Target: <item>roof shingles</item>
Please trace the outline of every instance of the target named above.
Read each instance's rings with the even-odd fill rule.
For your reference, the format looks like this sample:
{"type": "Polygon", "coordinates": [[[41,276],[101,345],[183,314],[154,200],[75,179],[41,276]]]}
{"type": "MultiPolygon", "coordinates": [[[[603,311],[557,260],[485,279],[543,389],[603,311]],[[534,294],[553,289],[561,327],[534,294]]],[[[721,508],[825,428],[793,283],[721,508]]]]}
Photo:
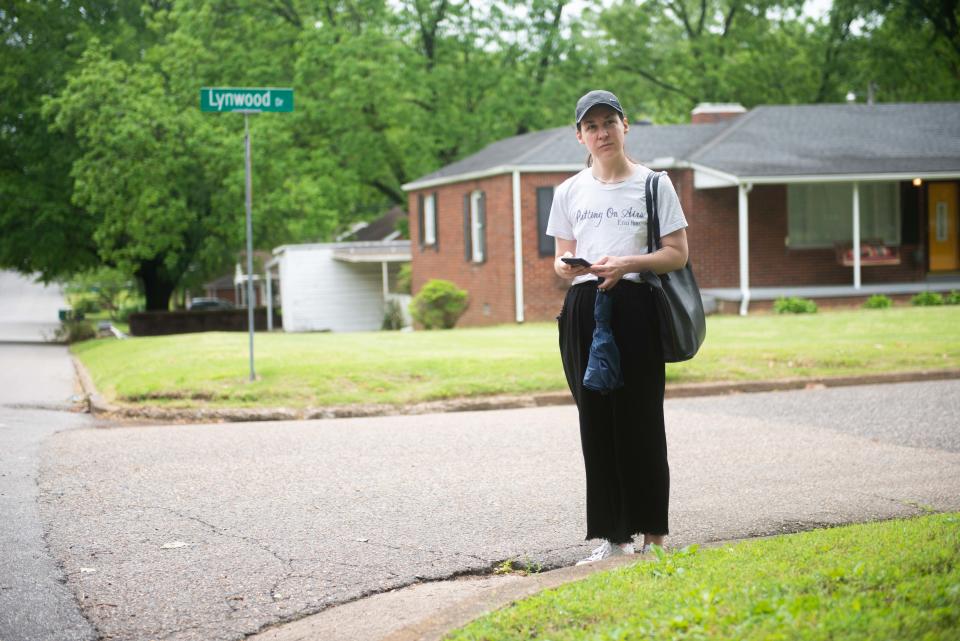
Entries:
{"type": "MultiPolygon", "coordinates": [[[[960,172],[960,102],[906,103],[873,105],[845,104],[762,106],[732,120],[709,124],[667,125],[634,125],[626,136],[626,152],[645,165],[664,158],[690,162],[740,177],[811,176],[821,175],[928,172],[960,172]]],[[[584,164],[586,150],[577,142],[573,126],[535,132],[500,140],[472,155],[425,176],[406,186],[407,190],[439,180],[452,181],[460,176],[526,167],[566,169],[584,164]]]]}

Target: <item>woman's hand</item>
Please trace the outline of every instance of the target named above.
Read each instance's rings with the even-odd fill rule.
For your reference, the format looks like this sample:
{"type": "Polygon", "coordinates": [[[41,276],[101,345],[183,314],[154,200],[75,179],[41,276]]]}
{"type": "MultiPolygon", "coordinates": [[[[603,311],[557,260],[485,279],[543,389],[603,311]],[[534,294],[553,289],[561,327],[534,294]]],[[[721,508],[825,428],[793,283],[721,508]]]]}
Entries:
{"type": "Polygon", "coordinates": [[[576,265],[570,265],[562,261],[560,257],[573,257],[573,254],[569,250],[555,257],[555,272],[561,277],[570,280],[583,274],[589,273],[589,268],[576,265]]]}
{"type": "Polygon", "coordinates": [[[615,286],[624,275],[630,271],[628,262],[624,257],[610,256],[605,256],[594,263],[588,271],[603,279],[603,282],[598,285],[599,290],[606,291],[615,286]]]}

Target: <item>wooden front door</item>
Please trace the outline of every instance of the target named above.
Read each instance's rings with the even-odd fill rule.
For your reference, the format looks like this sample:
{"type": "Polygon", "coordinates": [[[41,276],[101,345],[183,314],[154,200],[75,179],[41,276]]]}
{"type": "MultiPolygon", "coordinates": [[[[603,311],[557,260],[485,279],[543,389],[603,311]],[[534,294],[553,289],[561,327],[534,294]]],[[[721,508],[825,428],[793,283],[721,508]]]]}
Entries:
{"type": "Polygon", "coordinates": [[[930,182],[928,186],[928,235],[930,266],[930,271],[950,271],[960,269],[960,244],[958,244],[958,205],[957,182],[930,182]]]}

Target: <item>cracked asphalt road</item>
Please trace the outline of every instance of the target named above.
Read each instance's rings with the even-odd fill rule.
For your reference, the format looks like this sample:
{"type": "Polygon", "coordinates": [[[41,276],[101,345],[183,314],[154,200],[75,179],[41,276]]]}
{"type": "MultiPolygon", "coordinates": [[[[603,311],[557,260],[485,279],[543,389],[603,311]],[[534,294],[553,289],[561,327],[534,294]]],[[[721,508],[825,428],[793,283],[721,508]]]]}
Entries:
{"type": "MultiPolygon", "coordinates": [[[[268,626],[374,593],[419,581],[487,571],[506,558],[521,558],[548,568],[571,564],[592,547],[584,540],[583,472],[574,407],[295,422],[74,429],[50,436],[43,444],[39,476],[40,510],[52,555],[59,559],[84,613],[103,639],[240,640],[268,626]]],[[[672,480],[671,546],[916,514],[924,509],[960,510],[960,381],[785,392],[669,401],[666,406],[672,480]]]]}

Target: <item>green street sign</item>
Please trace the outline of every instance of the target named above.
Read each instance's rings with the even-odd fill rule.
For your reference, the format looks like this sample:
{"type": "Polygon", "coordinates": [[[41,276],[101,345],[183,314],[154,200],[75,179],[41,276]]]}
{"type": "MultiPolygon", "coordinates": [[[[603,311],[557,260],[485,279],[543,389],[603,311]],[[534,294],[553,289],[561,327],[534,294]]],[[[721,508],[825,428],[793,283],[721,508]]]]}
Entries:
{"type": "Polygon", "coordinates": [[[250,113],[265,112],[292,112],[294,105],[293,89],[285,88],[211,88],[205,87],[200,89],[200,104],[202,112],[246,112],[250,113]]]}

